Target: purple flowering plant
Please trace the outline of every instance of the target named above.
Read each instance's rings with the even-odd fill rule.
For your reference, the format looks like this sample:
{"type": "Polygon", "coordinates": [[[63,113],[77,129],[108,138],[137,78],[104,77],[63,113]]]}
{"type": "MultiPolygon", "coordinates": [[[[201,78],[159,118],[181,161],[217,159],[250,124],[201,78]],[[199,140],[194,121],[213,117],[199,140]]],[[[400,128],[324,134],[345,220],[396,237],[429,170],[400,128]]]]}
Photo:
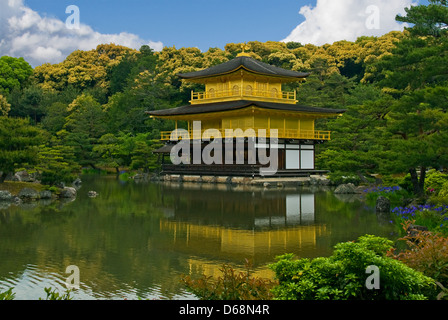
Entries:
{"type": "Polygon", "coordinates": [[[426,226],[429,230],[434,231],[438,231],[448,236],[448,205],[436,205],[426,204],[424,205],[420,205],[405,207],[395,207],[391,212],[400,223],[403,223],[407,221],[414,220],[416,224],[426,226]]]}
{"type": "Polygon", "coordinates": [[[391,211],[393,220],[391,223],[397,222],[399,224],[412,220],[414,220],[416,224],[425,226],[432,231],[438,231],[444,234],[448,235],[448,205],[434,204],[403,206],[404,200],[412,198],[412,195],[406,190],[398,186],[375,186],[363,190],[365,194],[367,202],[373,204],[379,196],[383,196],[389,199],[393,208],[391,211]]]}
{"type": "Polygon", "coordinates": [[[402,204],[404,200],[410,198],[411,196],[409,192],[399,186],[375,186],[373,187],[367,188],[363,190],[365,196],[368,203],[374,203],[378,197],[383,196],[389,199],[393,206],[398,206],[402,204]]]}

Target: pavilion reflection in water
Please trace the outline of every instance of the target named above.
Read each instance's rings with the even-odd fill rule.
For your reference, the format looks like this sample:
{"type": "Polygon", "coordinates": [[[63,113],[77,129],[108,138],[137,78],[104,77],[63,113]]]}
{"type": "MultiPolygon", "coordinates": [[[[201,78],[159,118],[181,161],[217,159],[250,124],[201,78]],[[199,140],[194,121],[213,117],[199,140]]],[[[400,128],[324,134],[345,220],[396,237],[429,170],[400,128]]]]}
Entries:
{"type": "MultiPolygon", "coordinates": [[[[164,233],[170,235],[171,243],[175,250],[190,255],[189,262],[191,269],[209,275],[217,274],[223,263],[240,264],[246,259],[250,259],[257,266],[263,266],[274,261],[275,257],[287,253],[293,253],[302,257],[316,256],[320,251],[318,242],[319,238],[328,234],[327,226],[316,222],[316,215],[315,194],[310,191],[283,191],[249,190],[235,191],[229,190],[221,192],[213,191],[208,187],[203,189],[196,186],[192,189],[179,187],[174,189],[168,188],[163,191],[164,197],[169,199],[164,209],[166,219],[162,219],[160,223],[160,230],[164,233]]],[[[258,271],[265,276],[271,273],[264,267],[258,271]]]]}

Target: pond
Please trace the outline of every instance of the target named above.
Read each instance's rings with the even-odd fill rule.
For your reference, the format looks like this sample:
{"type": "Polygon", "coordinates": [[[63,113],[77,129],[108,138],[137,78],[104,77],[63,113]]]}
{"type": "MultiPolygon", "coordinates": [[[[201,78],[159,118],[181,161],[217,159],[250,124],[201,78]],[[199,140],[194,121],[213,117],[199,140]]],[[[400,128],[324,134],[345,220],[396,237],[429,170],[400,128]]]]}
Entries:
{"type": "Polygon", "coordinates": [[[226,263],[238,268],[243,267],[245,259],[252,261],[257,276],[271,277],[272,273],[267,266],[279,255],[292,252],[299,257],[329,256],[337,242],[356,240],[360,235],[371,234],[391,238],[395,237],[396,227],[386,219],[379,218],[375,213],[358,195],[335,195],[330,188],[303,187],[288,189],[266,189],[247,186],[233,186],[214,184],[189,184],[123,181],[111,176],[84,176],[82,185],[75,200],[70,202],[34,203],[20,205],[0,206],[0,292],[13,288],[16,300],[46,298],[44,287],[51,287],[63,293],[70,273],[66,273],[66,268],[73,265],[79,268],[80,288],[72,292],[72,297],[79,300],[98,299],[193,299],[180,284],[182,274],[220,275],[219,269],[226,263]],[[93,199],[86,194],[93,189],[100,194],[93,199]]]}

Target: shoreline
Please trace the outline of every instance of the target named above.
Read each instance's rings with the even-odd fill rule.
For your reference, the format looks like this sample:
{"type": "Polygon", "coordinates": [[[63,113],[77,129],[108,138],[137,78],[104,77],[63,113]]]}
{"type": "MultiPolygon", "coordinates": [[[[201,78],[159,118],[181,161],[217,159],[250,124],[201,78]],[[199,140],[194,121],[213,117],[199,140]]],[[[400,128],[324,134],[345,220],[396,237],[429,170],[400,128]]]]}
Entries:
{"type": "Polygon", "coordinates": [[[50,187],[43,185],[37,181],[32,182],[16,181],[6,181],[0,184],[0,208],[7,208],[13,205],[26,205],[42,203],[46,205],[50,204],[55,201],[58,201],[66,203],[75,200],[77,195],[77,189],[75,186],[69,187],[64,186],[60,187],[50,187]]]}

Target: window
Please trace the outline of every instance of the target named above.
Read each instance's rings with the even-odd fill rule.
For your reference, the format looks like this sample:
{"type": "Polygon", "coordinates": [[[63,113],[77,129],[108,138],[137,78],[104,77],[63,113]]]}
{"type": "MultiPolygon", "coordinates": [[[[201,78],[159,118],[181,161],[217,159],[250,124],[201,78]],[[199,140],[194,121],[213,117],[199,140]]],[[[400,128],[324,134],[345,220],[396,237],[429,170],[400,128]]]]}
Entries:
{"type": "Polygon", "coordinates": [[[208,98],[215,98],[215,90],[216,89],[212,88],[210,89],[209,90],[209,94],[208,98]]]}
{"type": "Polygon", "coordinates": [[[249,96],[252,96],[253,94],[253,90],[252,86],[248,85],[246,86],[246,90],[245,94],[249,96]]]}
{"type": "Polygon", "coordinates": [[[278,98],[278,90],[275,88],[274,87],[271,91],[271,97],[276,98],[278,98]]]}
{"type": "Polygon", "coordinates": [[[301,169],[310,169],[314,170],[314,151],[310,150],[301,150],[300,158],[301,162],[300,163],[301,169]]]}
{"type": "Polygon", "coordinates": [[[223,96],[228,93],[225,91],[228,91],[227,83],[225,82],[222,82],[218,83],[218,93],[217,91],[218,96],[223,96]]]}
{"type": "Polygon", "coordinates": [[[286,150],[286,169],[300,169],[300,150],[286,150]]]}
{"type": "Polygon", "coordinates": [[[234,85],[232,91],[232,95],[236,96],[240,95],[240,90],[238,85],[234,85]]]}
{"type": "Polygon", "coordinates": [[[264,96],[267,90],[267,83],[258,83],[258,95],[263,96],[264,96]]]}

